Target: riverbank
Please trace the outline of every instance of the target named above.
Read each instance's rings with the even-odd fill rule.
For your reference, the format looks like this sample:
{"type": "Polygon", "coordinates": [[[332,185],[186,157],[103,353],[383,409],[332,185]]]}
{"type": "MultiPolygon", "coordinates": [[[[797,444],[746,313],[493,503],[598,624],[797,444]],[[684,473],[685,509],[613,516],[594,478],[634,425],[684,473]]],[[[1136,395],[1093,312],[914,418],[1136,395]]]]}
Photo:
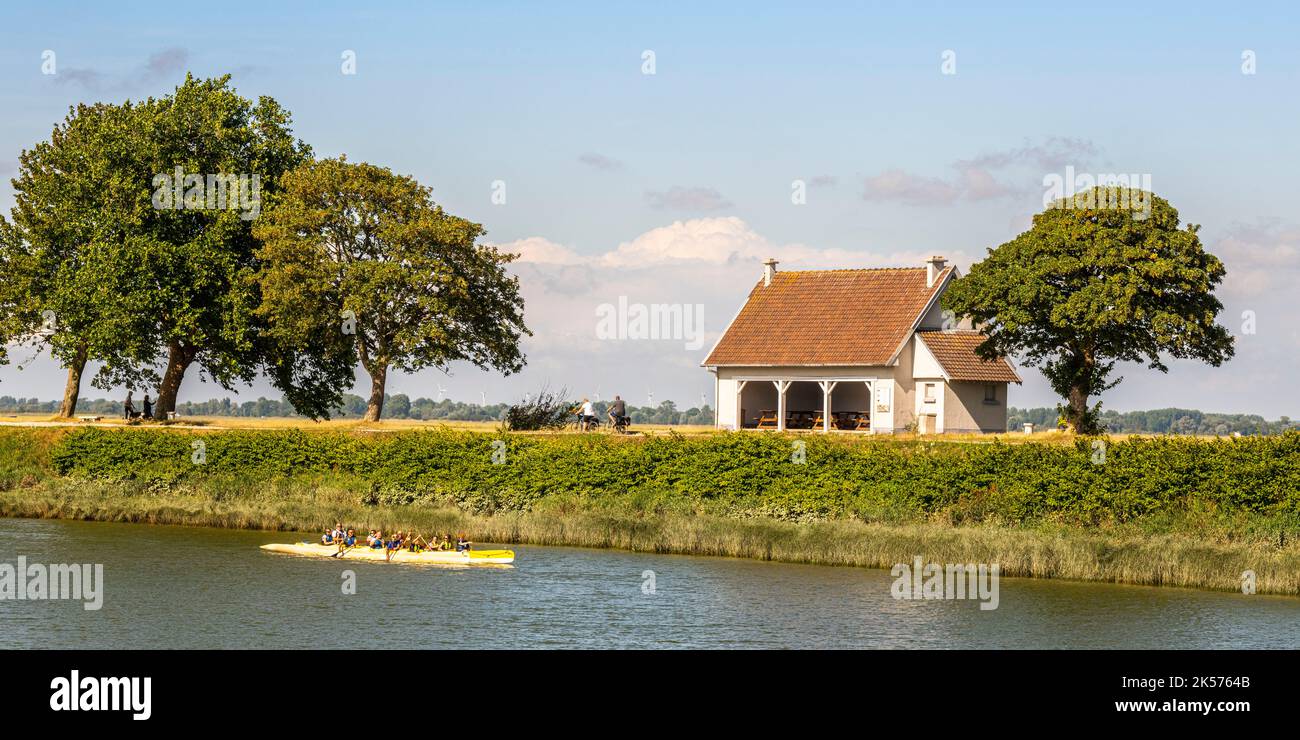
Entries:
{"type": "MultiPolygon", "coordinates": [[[[943,455],[971,467],[971,454],[944,453],[912,443],[875,442],[868,448],[807,449],[825,469],[833,453],[847,456],[836,471],[871,461],[877,471],[870,485],[899,492],[891,498],[862,485],[838,499],[830,495],[845,485],[842,474],[822,475],[801,489],[777,476],[768,481],[772,497],[742,490],[755,483],[739,478],[733,458],[728,472],[716,456],[702,462],[713,476],[728,475],[743,495],[688,495],[663,482],[675,441],[615,449],[600,439],[565,441],[562,447],[505,440],[522,457],[564,471],[578,452],[620,456],[614,471],[597,464],[589,472],[605,486],[508,488],[479,476],[477,466],[452,454],[469,449],[492,455],[494,438],[331,440],[379,469],[362,471],[313,459],[326,442],[308,435],[301,445],[263,436],[225,438],[206,435],[206,454],[227,456],[196,464],[193,437],[167,432],[156,446],[147,433],[85,438],[44,430],[0,435],[0,515],[307,532],[314,532],[341,520],[354,527],[466,533],[483,542],[615,548],[638,552],[727,556],[800,563],[888,568],[919,556],[931,563],[998,563],[1005,575],[1240,591],[1244,571],[1255,573],[1257,593],[1300,595],[1300,538],[1285,498],[1265,510],[1233,509],[1211,496],[1164,497],[1167,504],[1127,518],[1095,510],[1086,520],[1068,516],[1058,488],[1043,495],[1058,507],[1047,514],[1012,519],[1004,500],[1022,469],[971,492],[943,455]],[[942,473],[952,491],[949,499],[918,504],[916,490],[931,484],[883,479],[890,455],[926,455],[907,464],[942,473]],[[413,464],[429,477],[422,492],[393,484],[413,464]],[[615,481],[637,480],[636,464],[648,455],[656,484],[621,487],[615,481]],[[298,454],[295,464],[282,466],[283,455],[298,454]],[[465,479],[462,489],[448,486],[452,479],[465,479]]],[[[724,435],[697,444],[741,445],[752,456],[775,444],[785,455],[790,442],[774,435],[724,435]]],[[[1062,451],[1029,450],[1040,462],[1039,478],[1048,478],[1062,451]]],[[[751,461],[749,474],[772,476],[772,471],[751,461]]],[[[1188,475],[1175,467],[1163,475],[1188,475]]]]}
{"type": "Polygon", "coordinates": [[[214,527],[218,528],[316,532],[341,520],[361,529],[469,532],[473,540],[506,544],[563,545],[644,552],[736,557],[810,564],[888,568],[920,556],[929,563],[1000,563],[1003,575],[1239,591],[1243,571],[1256,573],[1258,593],[1300,595],[1300,548],[1262,541],[1220,542],[1228,532],[1220,529],[1201,538],[1173,532],[1158,533],[1130,527],[1088,531],[1077,527],[1040,525],[1035,527],[959,526],[931,523],[893,524],[840,521],[800,523],[758,518],[730,519],[705,514],[648,510],[632,505],[594,505],[574,500],[553,500],[530,511],[478,516],[450,507],[362,506],[350,492],[326,488],[304,495],[283,495],[293,488],[277,488],[278,496],[256,501],[227,501],[197,492],[131,492],[120,485],[53,481],[37,487],[0,492],[0,516],[214,527]]]}

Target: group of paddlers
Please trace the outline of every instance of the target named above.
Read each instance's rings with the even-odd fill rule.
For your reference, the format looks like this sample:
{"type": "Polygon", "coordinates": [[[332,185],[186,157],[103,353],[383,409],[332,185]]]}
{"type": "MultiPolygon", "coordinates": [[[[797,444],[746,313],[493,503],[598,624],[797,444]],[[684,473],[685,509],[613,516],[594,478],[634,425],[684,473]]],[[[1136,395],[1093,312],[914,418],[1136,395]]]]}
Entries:
{"type": "MultiPolygon", "coordinates": [[[[427,540],[418,532],[395,532],[386,537],[379,529],[370,529],[366,538],[366,548],[385,550],[386,560],[390,560],[395,552],[405,550],[415,553],[426,551],[447,551],[466,552],[470,550],[472,544],[462,531],[453,541],[451,534],[434,534],[431,540],[427,540]]],[[[356,531],[351,528],[344,529],[342,523],[336,523],[335,528],[325,530],[321,539],[322,545],[337,545],[339,549],[336,555],[340,555],[357,545],[356,531]]]]}

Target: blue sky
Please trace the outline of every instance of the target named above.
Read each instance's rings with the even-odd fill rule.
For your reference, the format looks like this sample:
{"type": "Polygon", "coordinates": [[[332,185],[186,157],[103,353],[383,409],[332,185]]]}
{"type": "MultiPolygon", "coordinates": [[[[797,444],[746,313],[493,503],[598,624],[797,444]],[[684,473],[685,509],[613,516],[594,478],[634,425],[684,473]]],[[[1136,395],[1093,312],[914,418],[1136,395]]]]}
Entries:
{"type": "MultiPolygon", "coordinates": [[[[513,379],[465,368],[393,378],[391,391],[433,396],[440,382],[452,398],[508,400],[542,384],[692,405],[713,386],[698,363],[740,304],[768,252],[790,266],[827,267],[912,264],[935,252],[965,266],[1023,229],[1041,205],[1043,175],[1064,171],[1145,173],[1229,266],[1222,321],[1237,334],[1242,310],[1256,311],[1258,333],[1239,337],[1238,358],[1218,369],[1177,362],[1168,376],[1126,367],[1126,382],[1103,398],[1108,408],[1185,407],[1300,416],[1300,392],[1288,381],[1300,351],[1290,299],[1300,234],[1295,215],[1300,11],[1279,2],[1230,8],[1191,4],[990,5],[940,4],[699,4],[363,3],[84,4],[52,2],[0,9],[0,210],[9,211],[14,161],[77,102],[166,94],[190,70],[205,77],[230,72],[241,94],[274,96],[294,114],[296,132],[320,154],[374,162],[421,179],[448,210],[484,223],[492,241],[520,249],[530,325],[529,368],[513,379]],[[694,353],[673,342],[610,343],[594,337],[595,308],[624,294],[632,301],[702,303],[708,342],[694,353]],[[793,180],[808,183],[807,204],[791,204],[793,180]],[[57,74],[41,74],[43,51],[55,51],[57,74]],[[340,73],[345,50],[356,52],[356,75],[340,73]],[[956,74],[942,74],[943,53],[954,52],[956,74]],[[655,75],[641,73],[646,50],[654,51],[655,75]],[[1256,74],[1242,74],[1245,51],[1254,52],[1256,74]],[[506,203],[490,200],[496,180],[505,183],[506,203]]],[[[0,370],[0,395],[54,397],[62,390],[57,368],[39,358],[0,370]]],[[[1030,369],[1010,403],[1022,406],[1055,403],[1040,375],[1030,369]]],[[[187,378],[182,399],[228,395],[187,378]]],[[[269,394],[263,383],[241,395],[269,394]]]]}

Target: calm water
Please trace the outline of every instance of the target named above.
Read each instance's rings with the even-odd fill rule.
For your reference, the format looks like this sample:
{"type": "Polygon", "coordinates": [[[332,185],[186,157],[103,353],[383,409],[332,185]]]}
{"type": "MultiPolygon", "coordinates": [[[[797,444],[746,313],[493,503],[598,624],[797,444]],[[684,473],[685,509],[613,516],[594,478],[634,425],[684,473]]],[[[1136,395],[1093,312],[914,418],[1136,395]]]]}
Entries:
{"type": "Polygon", "coordinates": [[[890,597],[891,576],[880,570],[775,564],[731,559],[649,555],[585,549],[519,546],[513,568],[461,568],[330,561],[273,554],[258,550],[260,544],[295,540],[287,534],[116,524],[0,519],[0,563],[14,564],[21,554],[31,563],[103,563],[105,586],[104,607],[86,612],[78,601],[0,601],[0,648],[460,648],[1212,648],[1300,648],[1300,599],[1003,578],[998,610],[981,611],[975,601],[897,601],[890,597]],[[344,570],[355,571],[357,594],[341,595],[344,570]],[[653,570],[656,594],[642,594],[643,572],[653,570]]]}

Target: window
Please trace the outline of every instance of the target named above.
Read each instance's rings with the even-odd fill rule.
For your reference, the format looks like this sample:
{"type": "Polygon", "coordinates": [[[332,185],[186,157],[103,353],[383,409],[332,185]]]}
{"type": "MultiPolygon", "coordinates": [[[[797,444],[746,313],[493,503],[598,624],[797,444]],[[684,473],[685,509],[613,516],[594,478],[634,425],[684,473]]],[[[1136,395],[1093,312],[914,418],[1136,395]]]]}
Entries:
{"type": "Polygon", "coordinates": [[[924,383],[924,403],[936,403],[936,383],[924,383]]]}
{"type": "Polygon", "coordinates": [[[998,403],[997,392],[998,384],[985,384],[985,390],[984,403],[987,404],[994,405],[998,403]]]}

